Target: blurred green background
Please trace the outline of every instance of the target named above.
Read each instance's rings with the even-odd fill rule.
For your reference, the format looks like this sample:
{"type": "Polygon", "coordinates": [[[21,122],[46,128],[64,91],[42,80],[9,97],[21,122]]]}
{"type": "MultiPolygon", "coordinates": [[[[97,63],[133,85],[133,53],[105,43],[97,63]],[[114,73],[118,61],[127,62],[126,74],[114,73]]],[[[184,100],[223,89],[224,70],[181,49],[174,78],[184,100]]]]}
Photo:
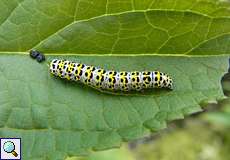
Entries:
{"type": "MultiPolygon", "coordinates": [[[[185,118],[184,120],[178,120],[173,122],[168,125],[168,128],[161,131],[153,134],[141,139],[125,144],[124,143],[120,149],[113,149],[105,151],[94,152],[88,157],[70,157],[66,160],[230,160],[230,98],[225,99],[217,104],[210,104],[204,108],[204,111],[185,118]]],[[[225,95],[229,97],[230,95],[230,73],[226,73],[223,77],[221,81],[225,95]]]]}

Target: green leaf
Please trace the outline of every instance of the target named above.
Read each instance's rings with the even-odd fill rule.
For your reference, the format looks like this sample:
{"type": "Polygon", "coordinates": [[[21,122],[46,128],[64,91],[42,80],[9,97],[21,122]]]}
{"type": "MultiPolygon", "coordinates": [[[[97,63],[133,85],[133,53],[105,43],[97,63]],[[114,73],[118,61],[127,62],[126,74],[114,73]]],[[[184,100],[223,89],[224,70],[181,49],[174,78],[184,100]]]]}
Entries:
{"type": "MultiPolygon", "coordinates": [[[[141,136],[150,130],[154,131],[165,127],[166,121],[181,118],[185,115],[196,112],[201,110],[199,104],[205,101],[219,99],[223,97],[219,80],[227,66],[226,57],[193,58],[181,57],[148,57],[144,56],[122,57],[111,57],[103,56],[99,57],[85,56],[79,57],[80,60],[94,65],[107,64],[113,68],[129,70],[147,68],[145,69],[159,68],[163,71],[167,71],[173,76],[175,83],[175,90],[168,92],[164,91],[126,96],[111,95],[102,93],[82,85],[61,80],[53,77],[48,74],[48,68],[46,64],[39,64],[26,55],[2,55],[0,59],[1,80],[0,133],[1,137],[22,137],[23,145],[23,156],[28,158],[46,156],[52,159],[69,155],[86,154],[89,149],[98,150],[119,146],[122,141],[127,141],[141,136]]],[[[78,59],[74,56],[65,56],[62,58],[73,59],[78,59]]],[[[49,59],[58,56],[50,56],[49,59]]]]}
{"type": "Polygon", "coordinates": [[[52,0],[44,1],[46,0],[36,1],[20,0],[20,3],[15,0],[9,2],[5,0],[0,1],[2,8],[0,12],[1,17],[0,22],[0,51],[25,51],[32,48],[36,48],[45,52],[58,53],[89,54],[180,54],[198,55],[203,54],[212,55],[227,54],[230,50],[229,43],[230,21],[229,4],[216,4],[218,1],[213,1],[203,0],[204,1],[189,0],[185,2],[182,0],[165,0],[161,1],[155,0],[147,0],[143,2],[139,2],[139,0],[111,1],[103,0],[99,1],[91,0],[87,1],[65,0],[67,1],[60,0],[56,1],[52,0]]]}
{"type": "Polygon", "coordinates": [[[143,1],[135,0],[125,0],[121,1],[115,0],[41,0],[37,1],[29,0],[0,0],[0,124],[0,137],[22,137],[23,159],[63,159],[68,156],[87,154],[91,150],[100,150],[119,146],[124,141],[128,141],[144,135],[151,131],[156,131],[165,127],[167,122],[201,110],[199,106],[224,98],[220,83],[221,76],[227,71],[228,63],[228,54],[230,50],[229,25],[230,21],[229,4],[223,4],[216,1],[174,0],[147,0],[143,1]],[[33,48],[44,52],[48,61],[54,58],[62,58],[117,70],[159,70],[170,74],[175,82],[175,89],[171,91],[160,90],[128,95],[117,95],[102,93],[83,85],[66,81],[50,76],[48,70],[47,63],[40,64],[30,58],[27,51],[33,48]]]}

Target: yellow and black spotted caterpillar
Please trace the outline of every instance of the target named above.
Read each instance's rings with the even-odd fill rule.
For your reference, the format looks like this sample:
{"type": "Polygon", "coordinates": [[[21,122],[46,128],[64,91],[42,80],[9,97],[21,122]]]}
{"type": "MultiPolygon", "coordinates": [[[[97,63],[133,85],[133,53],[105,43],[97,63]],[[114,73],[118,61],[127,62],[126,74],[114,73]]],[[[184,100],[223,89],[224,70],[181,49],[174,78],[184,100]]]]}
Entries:
{"type": "Polygon", "coordinates": [[[138,71],[129,72],[123,71],[119,72],[111,70],[105,70],[101,68],[87,65],[80,63],[75,63],[70,61],[54,59],[50,64],[50,72],[54,75],[66,79],[75,81],[79,81],[90,86],[101,90],[122,91],[129,91],[134,90],[139,91],[143,89],[152,88],[165,88],[172,89],[173,87],[172,83],[173,83],[172,79],[166,74],[158,71],[151,71],[136,72],[138,71]]]}

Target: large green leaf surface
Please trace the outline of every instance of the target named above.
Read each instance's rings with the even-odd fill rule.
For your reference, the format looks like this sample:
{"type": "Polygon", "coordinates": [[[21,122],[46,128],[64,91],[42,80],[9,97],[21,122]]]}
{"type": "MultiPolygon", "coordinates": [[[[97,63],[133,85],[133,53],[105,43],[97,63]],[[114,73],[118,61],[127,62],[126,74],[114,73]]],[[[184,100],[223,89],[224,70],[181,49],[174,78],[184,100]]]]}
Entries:
{"type": "Polygon", "coordinates": [[[182,118],[186,115],[200,111],[202,105],[224,98],[220,82],[221,78],[228,68],[228,54],[230,50],[230,21],[229,4],[218,3],[217,1],[175,0],[91,0],[0,0],[0,125],[0,137],[22,137],[22,144],[23,159],[63,159],[68,156],[73,156],[85,154],[92,150],[100,150],[119,146],[124,141],[128,141],[144,135],[151,131],[156,131],[165,127],[167,122],[176,119],[182,118]],[[49,74],[47,63],[54,58],[63,58],[103,67],[107,69],[126,70],[158,70],[168,73],[173,77],[175,84],[174,91],[158,90],[141,93],[123,94],[116,95],[103,93],[83,85],[55,78],[49,74]],[[27,51],[34,48],[45,53],[48,61],[40,64],[30,58],[27,51]]]}

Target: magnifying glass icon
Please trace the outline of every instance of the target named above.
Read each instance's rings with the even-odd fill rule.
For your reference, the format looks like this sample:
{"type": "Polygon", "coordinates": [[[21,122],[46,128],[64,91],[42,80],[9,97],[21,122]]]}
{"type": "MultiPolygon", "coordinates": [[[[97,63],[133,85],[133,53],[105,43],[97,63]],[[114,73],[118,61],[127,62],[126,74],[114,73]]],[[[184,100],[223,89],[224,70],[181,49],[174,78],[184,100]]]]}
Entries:
{"type": "Polygon", "coordinates": [[[15,150],[15,146],[13,142],[9,141],[8,141],[3,144],[3,148],[5,152],[13,154],[16,158],[18,155],[15,150]]]}

